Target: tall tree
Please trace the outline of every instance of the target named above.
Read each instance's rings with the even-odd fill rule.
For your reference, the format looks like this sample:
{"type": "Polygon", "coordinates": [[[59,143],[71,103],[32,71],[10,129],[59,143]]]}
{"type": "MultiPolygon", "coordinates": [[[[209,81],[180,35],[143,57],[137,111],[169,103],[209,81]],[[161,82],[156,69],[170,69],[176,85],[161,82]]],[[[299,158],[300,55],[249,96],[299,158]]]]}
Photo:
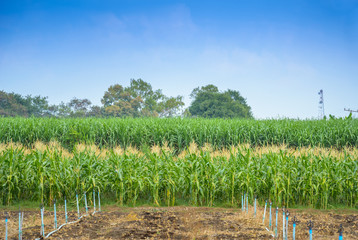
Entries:
{"type": "Polygon", "coordinates": [[[179,96],[175,97],[165,97],[165,99],[161,102],[159,104],[159,116],[162,117],[170,117],[177,116],[181,114],[181,111],[184,105],[183,98],[182,96],[179,96]]]}
{"type": "Polygon", "coordinates": [[[89,113],[88,111],[88,116],[91,117],[101,117],[105,116],[105,111],[103,107],[94,105],[95,106],[91,106],[89,113]]]}
{"type": "Polygon", "coordinates": [[[23,117],[34,116],[39,117],[48,115],[48,104],[47,97],[36,96],[32,97],[31,95],[24,97],[22,95],[14,93],[7,93],[3,91],[0,91],[0,115],[5,116],[25,116],[23,117]]]}
{"type": "Polygon", "coordinates": [[[218,88],[214,85],[212,84],[211,84],[204,86],[195,88],[190,95],[191,98],[194,99],[196,98],[198,94],[203,93],[219,93],[219,92],[218,88]]]}
{"type": "Polygon", "coordinates": [[[81,99],[74,98],[68,103],[68,107],[71,109],[71,116],[76,117],[85,117],[90,109],[91,104],[92,104],[90,100],[86,99],[81,99]]]}
{"type": "Polygon", "coordinates": [[[49,106],[49,111],[51,116],[63,118],[66,117],[70,117],[71,115],[71,109],[68,105],[63,102],[61,102],[61,103],[57,105],[53,105],[49,106]]]}
{"type": "Polygon", "coordinates": [[[37,96],[33,97],[31,95],[27,95],[29,96],[26,96],[27,106],[28,112],[30,116],[34,116],[38,117],[45,116],[49,116],[49,105],[46,97],[37,96]]]}
{"type": "Polygon", "coordinates": [[[124,89],[121,85],[116,84],[109,87],[105,93],[101,101],[104,106],[106,114],[110,116],[114,116],[118,117],[125,116],[138,117],[140,114],[141,103],[143,102],[140,96],[136,96],[131,92],[127,90],[129,89],[124,89]]]}
{"type": "Polygon", "coordinates": [[[0,91],[0,115],[5,116],[28,116],[28,112],[24,102],[26,102],[21,95],[13,93],[7,93],[3,91],[0,91]]]}
{"type": "Polygon", "coordinates": [[[184,104],[181,96],[173,97],[168,97],[164,95],[160,89],[154,91],[150,84],[140,79],[131,79],[130,86],[124,88],[124,87],[118,84],[110,86],[104,95],[101,101],[104,106],[105,111],[107,115],[120,117],[125,116],[137,117],[142,116],[157,116],[164,117],[177,115],[180,112],[181,108],[184,104]]]}
{"type": "Polygon", "coordinates": [[[251,109],[246,102],[246,100],[242,97],[238,91],[232,90],[228,90],[224,92],[220,92],[216,86],[212,85],[208,85],[200,88],[196,88],[192,91],[191,96],[194,99],[189,108],[190,115],[193,116],[211,118],[251,118],[252,116],[251,109]]]}
{"type": "Polygon", "coordinates": [[[133,96],[138,97],[140,97],[142,100],[140,107],[140,112],[145,113],[144,115],[154,116],[158,116],[160,112],[160,108],[159,103],[165,100],[166,96],[163,94],[161,89],[155,90],[153,90],[152,86],[148,83],[140,79],[134,80],[136,79],[131,79],[129,87],[125,88],[125,92],[126,91],[130,92],[133,96]]]}

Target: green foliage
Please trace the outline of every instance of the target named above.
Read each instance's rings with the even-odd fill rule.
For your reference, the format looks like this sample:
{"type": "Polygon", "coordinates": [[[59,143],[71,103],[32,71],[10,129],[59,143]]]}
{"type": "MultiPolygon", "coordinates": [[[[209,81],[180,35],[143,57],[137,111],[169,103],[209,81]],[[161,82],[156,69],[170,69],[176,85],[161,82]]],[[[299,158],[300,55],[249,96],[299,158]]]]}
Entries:
{"type": "Polygon", "coordinates": [[[19,94],[13,93],[7,93],[3,91],[0,91],[0,116],[26,116],[24,117],[32,116],[39,117],[48,115],[47,111],[48,107],[47,97],[43,97],[39,96],[32,97],[31,95],[24,97],[19,94]]]}
{"type": "Polygon", "coordinates": [[[154,117],[158,116],[165,117],[171,117],[179,114],[181,109],[184,105],[182,96],[170,97],[165,96],[160,89],[156,90],[153,90],[151,85],[141,79],[131,79],[130,86],[124,88],[121,85],[117,84],[110,86],[104,95],[101,101],[105,108],[107,115],[109,116],[124,117],[122,116],[131,117],[138,117],[142,116],[149,117],[154,117]]]}
{"type": "Polygon", "coordinates": [[[11,117],[17,116],[28,117],[56,117],[60,118],[77,117],[167,117],[171,117],[180,115],[184,105],[182,96],[172,97],[165,96],[160,89],[154,91],[151,85],[141,79],[131,79],[130,86],[126,87],[116,84],[109,87],[101,100],[103,106],[93,106],[90,100],[84,99],[73,98],[70,102],[66,103],[62,102],[57,105],[48,105],[47,97],[35,96],[36,97],[28,96],[24,97],[19,94],[11,93],[0,91],[0,116],[11,117]]]}
{"type": "Polygon", "coordinates": [[[322,120],[291,120],[287,119],[279,120],[226,119],[202,119],[198,118],[192,119],[170,118],[166,119],[150,118],[144,118],[136,119],[132,118],[120,119],[116,118],[102,119],[90,118],[82,119],[8,118],[0,118],[0,142],[19,142],[30,147],[35,141],[48,142],[54,139],[70,150],[77,143],[93,143],[101,147],[110,147],[119,146],[126,147],[130,145],[140,147],[144,146],[161,145],[166,142],[172,147],[180,151],[185,148],[193,141],[202,146],[206,143],[210,143],[215,149],[243,143],[247,143],[253,146],[272,144],[274,145],[285,144],[292,147],[310,146],[333,147],[338,148],[358,146],[358,119],[349,120],[339,119],[326,121],[322,120]]]}
{"type": "Polygon", "coordinates": [[[181,158],[169,153],[157,154],[148,152],[138,155],[127,153],[119,155],[112,152],[101,158],[93,152],[87,150],[74,152],[70,157],[57,150],[34,151],[25,154],[23,149],[9,148],[0,152],[0,198],[3,204],[10,204],[14,201],[30,200],[35,201],[43,201],[49,205],[54,198],[62,199],[65,195],[74,202],[76,191],[91,193],[93,189],[101,191],[101,195],[108,199],[115,199],[120,205],[135,205],[139,201],[151,202],[155,205],[163,205],[172,206],[181,200],[194,205],[212,206],[219,202],[231,202],[233,206],[239,202],[243,192],[248,193],[251,200],[255,194],[261,199],[271,199],[275,204],[288,206],[301,205],[322,208],[326,208],[334,204],[356,207],[358,203],[358,161],[346,153],[340,160],[333,156],[317,155],[310,153],[302,153],[296,156],[284,151],[259,155],[255,155],[249,148],[240,150],[227,157],[212,157],[209,152],[202,152],[198,154],[189,154],[181,158]]]}
{"type": "Polygon", "coordinates": [[[212,85],[208,85],[203,87],[194,89],[190,96],[195,99],[194,100],[189,108],[190,116],[195,116],[209,118],[252,118],[251,108],[247,105],[246,100],[242,97],[238,91],[228,90],[224,92],[220,92],[216,86],[212,85]]]}
{"type": "Polygon", "coordinates": [[[191,98],[194,99],[200,94],[203,93],[219,93],[219,91],[217,87],[214,85],[210,84],[205,86],[195,88],[190,95],[191,98]]]}
{"type": "Polygon", "coordinates": [[[68,105],[71,110],[71,113],[73,117],[84,117],[87,115],[91,105],[92,104],[90,100],[86,99],[81,99],[73,98],[69,103],[68,105]]]}
{"type": "Polygon", "coordinates": [[[58,105],[49,105],[46,97],[36,96],[32,97],[31,95],[24,97],[19,94],[13,93],[7,93],[3,91],[0,91],[0,116],[11,117],[19,116],[26,117],[88,117],[86,116],[98,117],[103,116],[103,112],[101,107],[97,106],[91,106],[91,102],[87,99],[81,99],[73,98],[70,102],[66,104],[62,102],[58,105]]]}
{"type": "Polygon", "coordinates": [[[358,119],[308,120],[304,121],[292,120],[205,119],[182,119],[178,118],[162,119],[155,118],[99,119],[92,118],[78,119],[11,118],[0,118],[0,142],[20,142],[29,147],[37,141],[48,142],[54,139],[68,148],[73,149],[72,154],[64,153],[59,149],[33,150],[29,153],[23,149],[10,147],[0,152],[0,198],[3,204],[10,204],[15,201],[27,200],[32,201],[43,201],[48,204],[55,198],[60,199],[65,195],[70,199],[74,199],[75,192],[90,192],[94,189],[100,189],[102,195],[109,199],[114,199],[122,205],[135,205],[139,201],[149,200],[155,205],[174,205],[179,201],[184,201],[194,205],[213,205],[217,202],[229,202],[237,205],[243,192],[249,193],[251,198],[256,194],[263,199],[270,199],[278,205],[306,205],[314,207],[327,208],[334,204],[356,207],[358,203],[358,159],[345,151],[339,158],[334,154],[315,154],[309,151],[298,152],[301,146],[315,146],[341,148],[358,146],[358,119]],[[188,152],[185,156],[175,154],[181,150],[186,149],[193,140],[200,146],[209,143],[215,148],[225,148],[241,143],[248,143],[252,146],[285,144],[297,148],[298,155],[285,151],[256,154],[250,148],[240,148],[227,157],[219,156],[213,157],[211,152],[202,152],[195,154],[188,152]],[[123,147],[134,146],[140,147],[144,153],[138,154],[128,153],[118,154],[111,150],[104,156],[87,150],[80,151],[72,148],[77,143],[92,143],[108,149],[119,145],[123,147]],[[165,142],[175,149],[174,153],[164,152],[158,155],[147,150],[152,145],[163,145],[165,142]]]}

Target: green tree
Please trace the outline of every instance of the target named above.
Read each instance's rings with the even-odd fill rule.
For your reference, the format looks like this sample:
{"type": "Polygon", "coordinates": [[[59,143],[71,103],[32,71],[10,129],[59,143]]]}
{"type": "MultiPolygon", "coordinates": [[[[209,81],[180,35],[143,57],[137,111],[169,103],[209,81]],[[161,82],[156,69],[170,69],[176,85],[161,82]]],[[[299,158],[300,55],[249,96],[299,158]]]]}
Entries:
{"type": "Polygon", "coordinates": [[[125,116],[138,117],[140,114],[141,103],[143,102],[140,96],[135,96],[132,92],[125,89],[119,84],[116,84],[109,87],[105,93],[101,101],[104,106],[106,114],[110,116],[114,116],[118,117],[125,116]]]}
{"type": "Polygon", "coordinates": [[[49,106],[49,111],[51,116],[59,117],[61,118],[66,117],[70,117],[71,113],[71,109],[68,105],[63,102],[62,102],[58,105],[53,105],[49,106]]]}
{"type": "Polygon", "coordinates": [[[140,79],[131,79],[130,86],[124,88],[123,86],[116,84],[109,87],[101,100],[107,115],[120,117],[125,116],[137,117],[144,116],[153,116],[168,117],[178,115],[181,109],[184,104],[181,96],[173,97],[168,97],[164,95],[160,89],[154,91],[150,84],[140,79]]]}
{"type": "Polygon", "coordinates": [[[31,95],[24,97],[22,95],[14,93],[7,93],[3,91],[0,91],[0,115],[5,116],[24,116],[22,117],[35,116],[37,117],[46,116],[49,114],[48,109],[48,104],[47,97],[36,96],[32,97],[31,95]]]}
{"type": "Polygon", "coordinates": [[[9,116],[24,115],[27,113],[26,108],[26,107],[21,104],[19,104],[16,98],[14,93],[7,93],[3,91],[0,91],[0,115],[3,116],[9,116]]]}
{"type": "Polygon", "coordinates": [[[212,85],[208,85],[200,88],[196,88],[192,91],[191,96],[194,99],[189,108],[190,115],[193,116],[209,118],[251,118],[252,116],[251,109],[248,105],[245,99],[241,96],[239,92],[234,90],[228,90],[224,92],[220,92],[216,86],[212,85]]]}
{"type": "Polygon", "coordinates": [[[87,99],[81,99],[73,98],[68,104],[68,106],[71,110],[71,114],[69,114],[73,117],[83,117],[87,116],[91,106],[91,101],[87,99]]]}
{"type": "Polygon", "coordinates": [[[95,106],[91,106],[89,113],[88,111],[88,116],[91,117],[101,117],[105,116],[105,111],[103,107],[94,105],[95,106]]]}
{"type": "Polygon", "coordinates": [[[184,106],[183,98],[182,96],[179,96],[175,97],[165,97],[163,101],[158,104],[159,106],[158,112],[160,117],[171,117],[180,115],[182,111],[183,106],[184,106]]]}
{"type": "Polygon", "coordinates": [[[159,103],[165,100],[166,96],[161,92],[163,91],[159,89],[157,90],[153,90],[151,85],[141,79],[131,79],[129,87],[125,88],[125,91],[127,91],[131,93],[134,97],[140,97],[142,100],[140,107],[140,111],[142,111],[142,112],[153,116],[157,116],[160,112],[160,108],[159,103]]]}
{"type": "Polygon", "coordinates": [[[195,88],[190,95],[191,98],[194,99],[196,98],[198,94],[203,93],[219,93],[219,91],[217,87],[214,85],[210,84],[205,86],[195,88]]]}
{"type": "Polygon", "coordinates": [[[49,105],[47,99],[49,97],[34,96],[33,98],[31,95],[27,95],[29,96],[26,96],[26,105],[28,110],[28,114],[31,116],[41,117],[44,116],[49,116],[49,105]]]}

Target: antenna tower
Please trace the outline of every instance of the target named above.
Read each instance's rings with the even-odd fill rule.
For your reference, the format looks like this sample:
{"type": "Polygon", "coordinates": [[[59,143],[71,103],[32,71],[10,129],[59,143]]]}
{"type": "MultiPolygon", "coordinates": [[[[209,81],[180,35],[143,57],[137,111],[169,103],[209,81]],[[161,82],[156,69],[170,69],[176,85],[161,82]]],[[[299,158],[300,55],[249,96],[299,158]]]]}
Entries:
{"type": "Polygon", "coordinates": [[[318,93],[319,97],[320,95],[319,106],[318,117],[319,119],[323,119],[325,115],[324,112],[324,101],[323,94],[323,90],[321,89],[318,93]]]}

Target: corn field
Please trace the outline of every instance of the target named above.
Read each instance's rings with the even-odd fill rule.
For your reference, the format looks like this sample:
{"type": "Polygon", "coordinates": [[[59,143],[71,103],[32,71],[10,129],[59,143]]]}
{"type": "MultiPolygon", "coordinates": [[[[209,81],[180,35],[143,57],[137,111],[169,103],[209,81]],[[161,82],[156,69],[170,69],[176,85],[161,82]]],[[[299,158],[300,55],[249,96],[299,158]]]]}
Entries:
{"type": "MultiPolygon", "coordinates": [[[[50,204],[53,199],[61,199],[65,196],[69,199],[74,199],[76,193],[100,191],[103,198],[114,199],[121,205],[135,206],[141,200],[157,205],[172,206],[178,204],[178,200],[200,206],[214,206],[218,203],[228,203],[234,206],[240,202],[242,193],[248,193],[251,200],[255,194],[262,200],[271,199],[275,204],[288,206],[301,205],[327,209],[332,205],[342,205],[350,207],[358,207],[358,148],[345,148],[341,150],[324,148],[303,147],[299,149],[288,148],[287,146],[267,146],[253,148],[247,144],[228,147],[217,150],[208,143],[201,147],[193,142],[186,149],[179,153],[167,146],[154,146],[140,150],[129,147],[125,149],[120,147],[103,149],[88,145],[76,145],[71,153],[61,147],[59,143],[54,142],[50,144],[36,143],[32,149],[18,144],[0,145],[0,194],[3,204],[7,205],[17,201],[28,200],[50,204]]],[[[218,130],[221,125],[233,127],[225,120],[218,124],[214,129],[218,130]]],[[[70,123],[65,120],[59,129],[64,129],[70,123]]],[[[30,139],[37,138],[41,135],[28,133],[30,139]]],[[[283,121],[289,125],[297,122],[283,121]]],[[[319,122],[313,122],[313,124],[326,124],[319,122]]],[[[35,125],[40,129],[40,122],[35,125]]],[[[48,135],[55,135],[48,130],[48,135]]],[[[130,124],[137,121],[128,120],[130,124]]],[[[29,123],[37,122],[30,119],[29,123]]],[[[190,136],[196,135],[192,131],[190,136]]],[[[54,123],[58,120],[50,120],[54,123]]]]}
{"type": "Polygon", "coordinates": [[[164,119],[147,118],[141,119],[119,119],[115,118],[105,119],[92,119],[18,118],[0,118],[0,143],[18,142],[30,148],[37,140],[46,143],[53,141],[57,141],[64,147],[70,150],[78,143],[94,144],[100,147],[107,147],[112,148],[118,146],[125,148],[129,146],[135,146],[139,148],[145,146],[162,145],[166,143],[177,151],[182,151],[193,141],[200,146],[208,143],[218,149],[240,144],[247,143],[252,146],[275,145],[284,144],[291,147],[313,146],[342,148],[358,146],[358,120],[354,119],[348,120],[337,119],[333,120],[256,120],[224,119],[182,119],[178,118],[164,119]]]}

